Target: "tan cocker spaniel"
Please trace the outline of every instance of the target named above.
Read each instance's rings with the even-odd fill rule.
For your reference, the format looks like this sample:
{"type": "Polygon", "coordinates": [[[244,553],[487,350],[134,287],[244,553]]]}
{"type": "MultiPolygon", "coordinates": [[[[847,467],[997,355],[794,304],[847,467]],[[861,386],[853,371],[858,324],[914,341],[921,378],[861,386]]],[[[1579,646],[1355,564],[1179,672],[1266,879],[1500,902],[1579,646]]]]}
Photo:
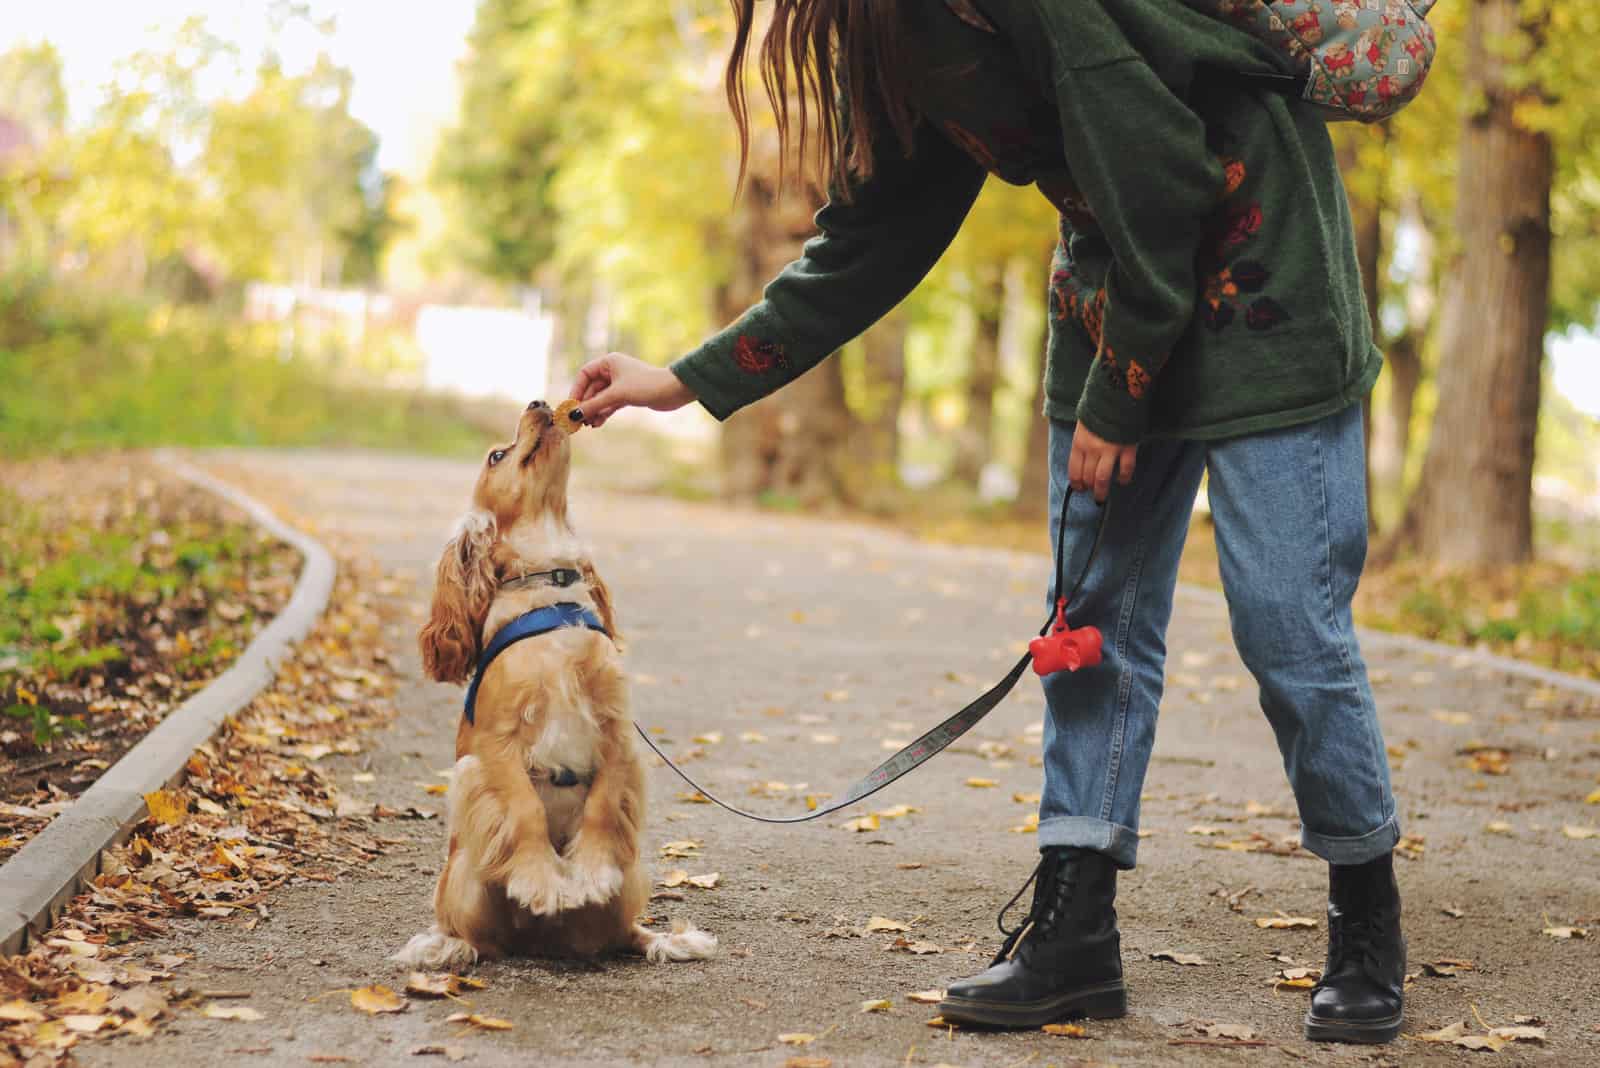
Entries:
{"type": "Polygon", "coordinates": [[[411,940],[393,959],[415,968],[461,968],[482,959],[515,954],[590,958],[617,950],[637,952],[656,962],[710,958],[718,946],[714,936],[684,924],[667,933],[651,932],[636,921],[649,896],[649,880],[639,863],[639,838],[645,815],[644,771],[635,753],[612,598],[568,520],[569,436],[580,423],[536,400],[520,416],[514,441],[489,452],[476,484],[472,505],[438,562],[431,617],[418,634],[425,671],[438,682],[467,682],[498,631],[530,613],[561,604],[568,624],[583,610],[588,624],[568,625],[509,644],[480,676],[469,718],[461,717],[449,800],[448,852],[434,897],[435,925],[411,940]]]}

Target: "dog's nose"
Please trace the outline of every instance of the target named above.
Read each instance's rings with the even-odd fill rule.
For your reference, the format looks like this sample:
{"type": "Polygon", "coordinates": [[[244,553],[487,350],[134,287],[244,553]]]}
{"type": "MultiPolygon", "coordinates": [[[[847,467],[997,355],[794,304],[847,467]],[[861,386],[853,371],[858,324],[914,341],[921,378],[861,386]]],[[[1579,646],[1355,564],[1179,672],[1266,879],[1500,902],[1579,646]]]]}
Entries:
{"type": "Polygon", "coordinates": [[[549,406],[543,399],[531,401],[526,410],[535,411],[549,408],[549,406]]]}

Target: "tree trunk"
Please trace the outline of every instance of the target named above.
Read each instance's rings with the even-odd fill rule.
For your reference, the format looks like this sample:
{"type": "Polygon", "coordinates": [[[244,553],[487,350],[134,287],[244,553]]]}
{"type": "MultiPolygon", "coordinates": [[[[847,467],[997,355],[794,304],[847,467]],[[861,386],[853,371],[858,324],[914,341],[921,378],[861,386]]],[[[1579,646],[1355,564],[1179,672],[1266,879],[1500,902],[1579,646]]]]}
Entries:
{"type": "MultiPolygon", "coordinates": [[[[837,500],[844,490],[843,473],[848,463],[851,421],[838,359],[830,358],[777,393],[742,410],[724,424],[721,440],[725,495],[744,501],[774,494],[805,505],[837,500]]],[[[730,285],[720,295],[722,318],[730,322],[760,298],[762,287],[781,270],[814,231],[812,217],[822,202],[819,193],[808,185],[791,179],[780,198],[776,186],[774,165],[748,180],[737,210],[732,240],[744,253],[730,285]]]]}
{"type": "Polygon", "coordinates": [[[899,487],[900,432],[899,425],[906,381],[905,348],[910,319],[904,310],[896,309],[868,331],[862,338],[864,393],[861,416],[852,427],[854,463],[845,471],[849,478],[845,493],[851,503],[871,509],[876,508],[899,487]]]}
{"type": "Polygon", "coordinates": [[[1433,268],[1433,238],[1421,216],[1419,207],[1413,200],[1403,210],[1402,223],[1416,233],[1416,263],[1407,284],[1405,301],[1406,323],[1401,333],[1390,341],[1387,352],[1388,396],[1387,406],[1375,426],[1371,463],[1380,499],[1397,501],[1402,490],[1410,443],[1415,398],[1423,377],[1422,348],[1432,329],[1436,300],[1436,280],[1433,268]]]}
{"type": "Polygon", "coordinates": [[[956,434],[956,452],[950,476],[952,481],[976,490],[983,470],[992,457],[994,399],[999,377],[1000,333],[1005,296],[1003,263],[984,265],[974,272],[972,309],[976,319],[969,371],[965,391],[965,422],[956,434]]]}
{"type": "MultiPolygon", "coordinates": [[[[1032,346],[1038,353],[1037,371],[1034,377],[1034,388],[1028,411],[1025,450],[1020,470],[1018,492],[1013,507],[1015,514],[1025,519],[1041,519],[1047,515],[1049,484],[1049,424],[1044,412],[1046,395],[1044,382],[1047,358],[1047,338],[1039,338],[1032,346]]],[[[1055,251],[1055,242],[1051,241],[1046,257],[1040,263],[1041,268],[1048,264],[1055,251]]],[[[1040,273],[1040,283],[1036,288],[1042,296],[1045,291],[1044,281],[1048,276],[1048,269],[1040,273]]]]}
{"type": "MultiPolygon", "coordinates": [[[[1483,100],[1464,120],[1459,156],[1455,226],[1463,252],[1450,270],[1442,328],[1438,406],[1418,488],[1411,501],[1401,535],[1404,545],[1437,562],[1452,565],[1483,565],[1522,562],[1532,555],[1531,486],[1544,334],[1547,325],[1551,243],[1549,206],[1554,164],[1550,138],[1517,124],[1517,104],[1537,101],[1537,89],[1517,86],[1502,44],[1519,30],[1518,0],[1479,0],[1471,8],[1468,25],[1465,100],[1483,100]]],[[[1543,16],[1520,26],[1536,45],[1544,30],[1543,16]]]]}
{"type": "MultiPolygon", "coordinates": [[[[1360,173],[1360,159],[1363,147],[1370,141],[1377,141],[1381,148],[1388,139],[1387,126],[1378,125],[1348,130],[1339,142],[1337,153],[1339,165],[1345,177],[1349,207],[1351,211],[1357,256],[1374,343],[1382,344],[1379,312],[1381,296],[1383,193],[1388,168],[1387,153],[1381,152],[1382,162],[1375,174],[1360,173]]],[[[1363,399],[1363,429],[1366,448],[1366,491],[1369,528],[1375,531],[1377,527],[1374,504],[1375,484],[1372,455],[1374,429],[1371,393],[1363,399]]]]}

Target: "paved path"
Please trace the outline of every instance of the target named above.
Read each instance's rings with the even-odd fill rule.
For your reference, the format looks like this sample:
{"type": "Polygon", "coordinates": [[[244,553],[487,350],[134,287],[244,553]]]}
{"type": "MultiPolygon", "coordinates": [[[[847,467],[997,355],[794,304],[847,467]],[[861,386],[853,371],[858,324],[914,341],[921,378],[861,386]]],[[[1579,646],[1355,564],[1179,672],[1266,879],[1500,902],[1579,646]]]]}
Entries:
{"type": "MultiPolygon", "coordinates": [[[[1120,907],[1133,1015],[1089,1026],[1093,1039],[937,1032],[924,1024],[934,1011],[904,997],[982,968],[996,943],[994,913],[1027,876],[1036,853],[1017,794],[1035,793],[1041,696],[1031,679],[956,750],[869,801],[863,813],[907,804],[920,810],[861,834],[840,827],[847,815],[795,828],[765,828],[681,799],[685,788],[665,769],[653,769],[646,855],[677,839],[704,843],[698,860],[653,860],[657,871],[720,872],[720,886],[652,904],[655,915],[690,919],[720,936],[724,952],[711,963],[663,967],[625,960],[596,967],[527,961],[486,965],[472,1009],[516,1021],[512,1032],[458,1036],[449,1004],[419,1003],[400,1016],[364,1017],[327,991],[396,979],[384,958],[429,921],[431,887],[442,851],[440,822],[382,824],[412,846],[332,885],[304,884],[276,895],[269,920],[250,933],[221,923],[183,923],[148,951],[196,953],[187,981],[254,990],[261,1023],[223,1023],[188,1015],[147,1043],[106,1043],[81,1051],[87,1065],[304,1065],[320,1053],[367,1065],[429,1064],[413,1047],[459,1043],[477,1065],[782,1065],[793,1056],[829,1057],[836,1066],[1064,1064],[1078,1059],[1122,1065],[1464,1063],[1473,1053],[1404,1039],[1386,1050],[1310,1046],[1299,1038],[1305,993],[1274,991],[1275,955],[1320,965],[1324,931],[1258,929],[1253,920],[1276,913],[1320,918],[1326,874],[1315,859],[1209,848],[1259,833],[1273,843],[1293,835],[1292,806],[1269,730],[1229,643],[1225,611],[1212,594],[1181,596],[1171,635],[1171,679],[1146,797],[1141,868],[1124,878],[1120,907]],[[1222,1049],[1170,1044],[1206,1021],[1249,1025],[1273,1046],[1222,1049]],[[943,948],[924,956],[891,949],[893,933],[848,937],[875,915],[915,923],[909,938],[943,948]],[[1199,955],[1208,963],[1186,967],[1150,958],[1164,949],[1199,955]],[[777,1043],[793,1031],[820,1036],[804,1050],[777,1043]],[[890,1013],[860,1013],[864,1000],[891,999],[890,1013]],[[1235,913],[1223,897],[1250,887],[1235,913]]],[[[799,811],[801,794],[839,789],[924,725],[941,718],[1001,672],[1039,621],[1045,558],[928,546],[859,526],[583,492],[579,478],[573,511],[621,605],[637,719],[660,730],[712,789],[779,812],[799,811]]],[[[1413,970],[1446,957],[1474,962],[1454,978],[1419,977],[1411,990],[1406,1031],[1430,1030],[1479,1013],[1494,1026],[1526,1013],[1549,1022],[1550,1047],[1502,1051],[1500,1063],[1600,1065],[1600,839],[1571,840],[1562,825],[1600,825],[1600,808],[1582,803],[1600,771],[1600,709],[1445,656],[1369,647],[1407,832],[1422,838],[1422,855],[1401,865],[1413,970]],[[1477,738],[1511,750],[1508,775],[1481,775],[1457,752],[1477,738]],[[1556,941],[1540,929],[1574,923],[1595,928],[1587,941],[1556,941]]],[[[467,498],[472,465],[363,455],[243,454],[217,459],[269,482],[326,529],[359,537],[384,564],[416,579],[414,615],[420,615],[444,532],[467,498]]],[[[438,804],[418,787],[449,766],[460,691],[422,681],[412,650],[415,620],[397,622],[402,717],[360,756],[332,765],[348,794],[391,805],[438,804]]]]}

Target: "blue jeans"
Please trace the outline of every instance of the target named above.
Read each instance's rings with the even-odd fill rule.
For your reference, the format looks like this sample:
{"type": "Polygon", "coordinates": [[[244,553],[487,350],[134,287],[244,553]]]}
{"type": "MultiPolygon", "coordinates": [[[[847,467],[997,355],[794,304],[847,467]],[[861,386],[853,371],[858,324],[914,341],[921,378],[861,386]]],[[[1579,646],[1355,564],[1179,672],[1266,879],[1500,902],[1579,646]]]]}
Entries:
{"type": "MultiPolygon", "coordinates": [[[[1387,853],[1400,839],[1385,748],[1351,617],[1351,602],[1365,561],[1367,528],[1362,410],[1358,406],[1301,426],[1221,441],[1151,440],[1140,446],[1134,480],[1111,488],[1111,512],[1101,547],[1068,617],[1074,625],[1095,624],[1104,634],[1104,662],[1095,668],[1045,677],[1044,778],[1038,831],[1040,846],[1079,846],[1102,852],[1126,869],[1135,865],[1140,798],[1163,691],[1165,645],[1179,563],[1202,473],[1207,471],[1217,550],[1235,645],[1260,688],[1260,704],[1273,730],[1298,804],[1304,848],[1334,864],[1356,864],[1387,853]]],[[[1068,588],[1080,572],[1101,511],[1090,492],[1075,492],[1070,501],[1065,552],[1068,588]]],[[[1065,495],[1073,423],[1051,424],[1051,536],[1065,495]]]]}

